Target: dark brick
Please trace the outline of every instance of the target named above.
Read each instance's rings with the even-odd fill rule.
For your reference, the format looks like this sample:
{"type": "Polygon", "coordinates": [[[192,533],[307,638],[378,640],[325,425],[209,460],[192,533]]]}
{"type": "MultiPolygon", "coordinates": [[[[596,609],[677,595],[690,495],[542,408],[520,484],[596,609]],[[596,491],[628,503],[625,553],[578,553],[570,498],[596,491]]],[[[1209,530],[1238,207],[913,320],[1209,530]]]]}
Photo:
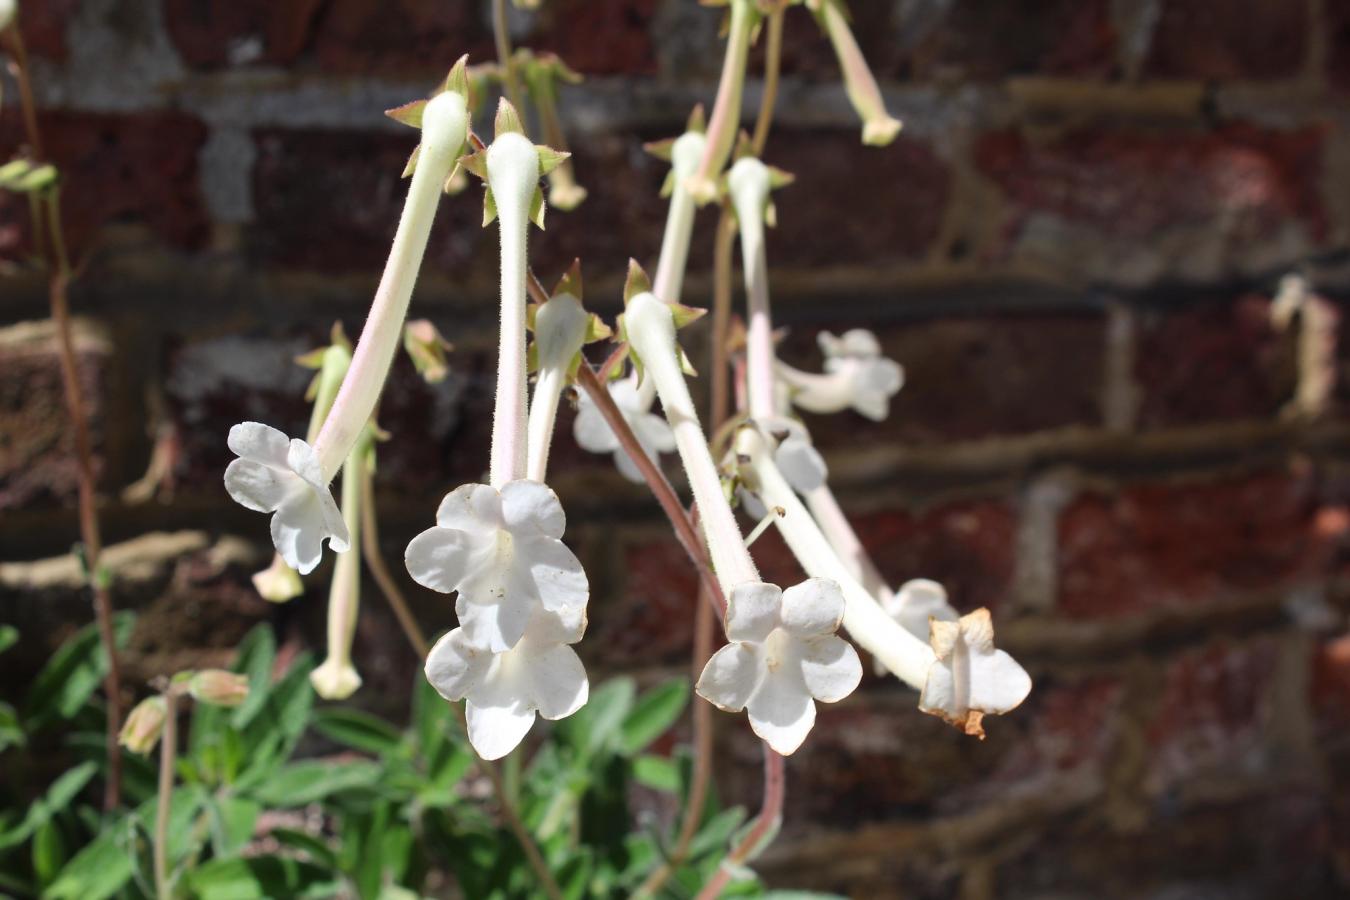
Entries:
{"type": "Polygon", "coordinates": [[[1226,774],[1250,778],[1252,761],[1270,756],[1262,752],[1269,742],[1279,737],[1269,732],[1266,723],[1270,717],[1271,683],[1277,663],[1278,645],[1272,638],[1262,638],[1241,645],[1217,641],[1172,660],[1165,673],[1163,687],[1145,733],[1150,748],[1148,769],[1144,774],[1144,790],[1153,797],[1226,774]]]}
{"type": "Polygon", "coordinates": [[[939,78],[958,81],[991,80],[1018,75],[1052,75],[1086,77],[1108,75],[1114,70],[1117,38],[1111,20],[1109,0],[1048,0],[1018,0],[1006,3],[992,3],[987,0],[957,0],[938,22],[928,16],[928,26],[912,52],[912,76],[921,79],[939,78]]]}
{"type": "MultiPolygon", "coordinates": [[[[74,447],[74,434],[67,414],[56,333],[49,322],[14,325],[0,332],[0,510],[12,511],[49,503],[71,504],[76,496],[78,467],[74,447]]],[[[75,332],[76,367],[90,425],[97,469],[102,469],[103,417],[106,401],[105,391],[112,349],[102,337],[81,328],[75,332]]]]}
{"type": "Polygon", "coordinates": [[[460,55],[468,52],[474,62],[494,59],[488,6],[470,3],[444,3],[433,0],[408,0],[393,8],[377,0],[336,0],[326,5],[314,25],[312,43],[314,57],[323,70],[351,74],[397,74],[435,79],[442,76],[460,55]]]}
{"type": "MultiPolygon", "coordinates": [[[[39,121],[47,157],[59,168],[63,179],[62,203],[66,242],[75,259],[94,245],[99,228],[114,223],[131,223],[145,226],[164,241],[181,249],[200,246],[208,231],[208,220],[198,181],[197,155],[208,134],[203,123],[188,115],[174,112],[141,113],[130,115],[54,112],[42,114],[39,121]]],[[[0,257],[15,258],[31,253],[27,201],[9,193],[0,200],[0,257]]],[[[0,128],[0,157],[14,156],[23,131],[13,108],[7,109],[0,128]]]]}
{"type": "Polygon", "coordinates": [[[587,75],[638,74],[644,75],[656,73],[656,49],[652,39],[652,24],[659,0],[559,0],[544,4],[529,37],[522,42],[538,49],[555,52],[575,70],[587,75]]]}
{"type": "Polygon", "coordinates": [[[924,257],[937,237],[951,190],[949,168],[927,143],[903,136],[885,150],[860,145],[856,131],[775,129],[766,152],[766,161],[801,176],[797,182],[775,193],[779,226],[767,236],[770,266],[812,266],[894,263],[924,257]]]}
{"type": "Polygon", "coordinates": [[[20,4],[18,22],[27,51],[32,54],[63,62],[67,55],[68,49],[65,38],[65,32],[79,5],[79,0],[38,0],[40,1],[20,4]]]}
{"type": "Polygon", "coordinates": [[[275,3],[268,0],[237,0],[224,4],[201,0],[164,0],[164,24],[184,62],[195,68],[212,69],[233,65],[252,64],[286,65],[295,61],[307,43],[316,17],[322,5],[321,0],[298,0],[286,3],[275,3]]]}
{"type": "Polygon", "coordinates": [[[1319,187],[1325,133],[1319,126],[1276,132],[1238,123],[1210,130],[1169,132],[1081,130],[1038,144],[1013,131],[989,133],[977,142],[976,160],[978,168],[1002,188],[1008,201],[1005,235],[987,250],[994,259],[1020,255],[1043,265],[1111,280],[1152,281],[1169,274],[1193,279],[1222,277],[1234,271],[1273,265],[1315,248],[1329,235],[1319,187]]]}
{"type": "Polygon", "coordinates": [[[1308,5],[1277,0],[1238,0],[1221,6],[1201,0],[1165,0],[1153,31],[1150,50],[1144,70],[1146,75],[1159,78],[1254,79],[1292,77],[1300,72],[1307,50],[1309,30],[1308,5]]]}
{"type": "Polygon", "coordinates": [[[1062,514],[1060,522],[1060,609],[1072,617],[1111,617],[1180,609],[1269,590],[1311,576],[1325,564],[1326,528],[1320,522],[1318,501],[1311,478],[1297,473],[1268,471],[1252,475],[1235,475],[1212,480],[1146,484],[1127,487],[1114,494],[1090,493],[1079,496],[1062,514]]]}
{"type": "Polygon", "coordinates": [[[1328,48],[1327,59],[1327,77],[1332,86],[1342,91],[1350,91],[1350,5],[1342,3],[1330,3],[1323,6],[1325,40],[1328,48]]]}
{"type": "Polygon", "coordinates": [[[1228,419],[1262,418],[1274,415],[1293,394],[1296,379],[1291,343],[1275,333],[1269,321],[1269,300],[1257,295],[1245,295],[1234,301],[1212,301],[1178,311],[1154,311],[1144,314],[1138,332],[1135,373],[1142,394],[1140,424],[1155,427],[1228,419]]]}

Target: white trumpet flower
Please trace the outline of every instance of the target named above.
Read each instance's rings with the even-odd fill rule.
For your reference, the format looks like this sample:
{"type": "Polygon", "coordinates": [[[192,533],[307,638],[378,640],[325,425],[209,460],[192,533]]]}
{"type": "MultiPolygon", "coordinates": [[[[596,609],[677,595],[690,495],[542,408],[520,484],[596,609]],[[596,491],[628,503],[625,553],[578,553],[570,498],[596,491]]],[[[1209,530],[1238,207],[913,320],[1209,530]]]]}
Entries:
{"type": "Polygon", "coordinates": [[[792,402],[802,409],[817,413],[831,413],[850,408],[873,421],[881,421],[888,417],[890,399],[902,388],[904,379],[902,367],[893,360],[882,356],[879,342],[873,333],[864,329],[853,329],[838,337],[823,331],[817,338],[825,357],[825,374],[803,372],[781,362],[777,363],[777,374],[792,390],[792,402]]]}
{"type": "Polygon", "coordinates": [[[553,721],[575,713],[588,699],[589,685],[583,665],[569,644],[580,636],[575,622],[566,621],[557,614],[539,610],[530,620],[519,642],[511,649],[496,654],[471,641],[463,628],[454,629],[435,643],[425,663],[426,678],[444,698],[453,701],[465,699],[469,740],[477,753],[487,761],[503,757],[519,744],[539,714],[553,721]]]}
{"type": "MultiPolygon", "coordinates": [[[[608,390],[641,446],[653,463],[657,463],[660,453],[674,452],[676,448],[673,432],[664,418],[649,411],[638,388],[631,381],[625,380],[610,384],[608,390]]],[[[579,409],[573,425],[574,439],[583,449],[595,453],[611,453],[619,472],[630,481],[641,484],[644,478],[594,403],[585,393],[579,394],[579,409]]]]}
{"type": "Polygon", "coordinates": [[[553,611],[572,624],[579,640],[589,591],[588,579],[577,557],[560,541],[565,529],[565,514],[554,492],[541,483],[517,479],[498,489],[480,483],[461,486],[445,497],[437,512],[437,525],[416,536],[407,547],[405,561],[409,572],[419,584],[443,593],[459,592],[456,607],[466,641],[494,653],[512,649],[521,639],[532,616],[541,610],[553,611]]]}
{"type": "Polygon", "coordinates": [[[227,445],[239,458],[229,463],[224,476],[225,487],[235,501],[252,510],[272,513],[271,532],[275,547],[287,564],[302,574],[312,571],[320,561],[324,539],[335,552],[346,552],[349,547],[349,534],[340,512],[329,490],[314,449],[304,441],[291,439],[277,429],[255,422],[245,422],[231,427],[227,445]]]}
{"type": "Polygon", "coordinates": [[[719,708],[736,713],[745,708],[753,731],[780,754],[791,755],[801,744],[815,722],[815,701],[836,702],[849,695],[859,684],[862,673],[860,660],[852,645],[835,634],[845,613],[845,600],[836,582],[814,577],[784,591],[769,583],[747,583],[736,586],[728,596],[726,630],[730,643],[719,650],[706,664],[695,690],[719,708]]]}
{"type": "Polygon", "coordinates": [[[1001,714],[1018,706],[1028,695],[1032,687],[1029,675],[1009,654],[993,646],[994,630],[988,609],[981,608],[955,621],[932,621],[930,643],[938,659],[930,669],[919,704],[922,711],[939,716],[967,734],[983,738],[982,717],[988,714],[1001,714]]]}

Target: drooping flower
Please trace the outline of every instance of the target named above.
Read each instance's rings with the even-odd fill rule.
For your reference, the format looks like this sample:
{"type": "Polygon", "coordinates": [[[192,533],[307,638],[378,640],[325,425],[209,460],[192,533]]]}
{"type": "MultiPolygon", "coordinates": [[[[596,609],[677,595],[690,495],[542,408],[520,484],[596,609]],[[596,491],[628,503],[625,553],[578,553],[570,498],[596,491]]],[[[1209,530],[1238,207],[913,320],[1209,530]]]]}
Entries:
{"type": "MultiPolygon", "coordinates": [[[[957,622],[961,615],[949,604],[946,590],[940,583],[927,579],[914,579],[904,583],[894,594],[887,591],[881,596],[881,603],[886,612],[912,635],[923,641],[930,641],[930,619],[946,622],[957,622]]],[[[877,661],[875,665],[878,674],[884,674],[886,669],[877,661]]]]}
{"type": "MultiPolygon", "coordinates": [[[[660,453],[674,452],[676,448],[672,430],[664,418],[649,411],[642,401],[639,391],[629,380],[611,383],[608,388],[617,406],[649,458],[656,464],[660,453]]],[[[617,467],[621,474],[630,481],[640,483],[645,479],[628,455],[594,403],[585,393],[579,394],[579,409],[573,425],[574,438],[583,449],[595,453],[612,453],[617,467]]]]}
{"type": "Polygon", "coordinates": [[[247,699],[249,692],[249,681],[247,675],[216,669],[208,669],[195,672],[188,682],[187,691],[195,700],[220,706],[232,707],[239,706],[247,699]]]}
{"type": "Polygon", "coordinates": [[[889,415],[889,401],[903,386],[903,369],[898,363],[881,355],[881,347],[874,334],[864,329],[853,329],[838,337],[828,332],[822,332],[817,338],[825,357],[825,374],[805,373],[779,362],[777,373],[792,389],[792,402],[800,408],[817,413],[831,413],[850,408],[873,421],[883,421],[889,415]]]}
{"type": "Polygon", "coordinates": [[[815,722],[815,701],[836,702],[851,694],[861,680],[861,663],[853,646],[835,634],[844,614],[845,600],[836,582],[813,577],[784,591],[768,583],[745,583],[734,588],[728,597],[726,627],[730,642],[709,660],[695,687],[699,694],[725,711],[737,712],[746,708],[753,731],[779,753],[789,755],[798,748],[815,722]]]}
{"type": "Polygon", "coordinates": [[[162,734],[167,714],[167,705],[163,696],[155,695],[141,701],[128,715],[119,735],[119,744],[134,753],[146,755],[156,746],[162,734]]]}
{"type": "Polygon", "coordinates": [[[445,699],[453,701],[465,699],[469,740],[480,757],[491,761],[503,757],[519,744],[539,714],[550,721],[570,716],[588,701],[589,681],[579,658],[568,644],[578,639],[584,627],[584,617],[579,621],[571,612],[563,615],[537,608],[527,624],[520,639],[512,649],[495,653],[471,640],[463,627],[452,630],[435,643],[425,663],[426,678],[445,699]]]}
{"type": "Polygon", "coordinates": [[[304,587],[298,573],[286,563],[280,554],[274,554],[273,560],[269,567],[254,574],[251,581],[262,598],[275,603],[282,603],[304,594],[304,587]]]}
{"type": "Polygon", "coordinates": [[[289,439],[277,429],[255,422],[244,422],[231,427],[227,445],[239,458],[229,463],[224,478],[226,489],[235,501],[252,510],[272,513],[271,532],[275,547],[287,564],[302,574],[312,571],[320,560],[323,540],[328,540],[331,550],[341,553],[349,548],[348,531],[321,471],[317,456],[310,444],[298,439],[289,439]]]}
{"type": "Polygon", "coordinates": [[[955,621],[932,620],[930,643],[938,659],[931,666],[920,699],[920,709],[943,719],[967,734],[983,738],[984,732],[981,721],[984,715],[1004,713],[1019,705],[1031,691],[1030,675],[1005,651],[996,649],[993,644],[994,630],[988,609],[981,608],[955,621]]]}
{"type": "Polygon", "coordinates": [[[531,618],[541,609],[557,613],[568,619],[583,622],[589,588],[586,575],[576,556],[560,541],[565,528],[565,514],[554,492],[539,482],[519,480],[506,483],[500,490],[481,484],[462,485],[444,498],[437,512],[437,524],[410,541],[404,558],[409,572],[418,583],[442,593],[459,592],[456,608],[466,640],[493,653],[511,649],[520,641],[531,618]]]}

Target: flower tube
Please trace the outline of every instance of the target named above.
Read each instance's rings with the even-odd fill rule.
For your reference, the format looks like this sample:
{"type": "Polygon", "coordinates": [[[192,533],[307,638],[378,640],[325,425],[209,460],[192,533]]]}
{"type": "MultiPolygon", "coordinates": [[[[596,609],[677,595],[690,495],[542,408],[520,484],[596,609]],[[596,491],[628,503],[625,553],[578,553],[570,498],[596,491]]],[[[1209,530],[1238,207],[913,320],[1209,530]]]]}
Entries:
{"type": "Polygon", "coordinates": [[[836,53],[845,82],[846,93],[855,110],[863,121],[862,143],[874,146],[885,146],[893,141],[901,129],[902,123],[887,112],[877,83],[849,27],[842,0],[807,0],[807,5],[815,15],[820,26],[826,33],[836,53]]]}
{"type": "Polygon", "coordinates": [[[674,434],[675,442],[697,504],[702,525],[719,582],[727,593],[740,584],[760,581],[757,570],[743,543],[742,536],[723,493],[717,468],[712,458],[682,371],[681,356],[676,339],[675,310],[648,290],[629,298],[622,319],[623,332],[645,377],[652,380],[674,434]]]}
{"type": "MultiPolygon", "coordinates": [[[[351,648],[359,611],[361,582],[360,553],[347,553],[337,558],[330,587],[327,626],[327,656],[324,662],[310,673],[310,682],[319,696],[331,700],[340,700],[351,696],[363,683],[352,662],[351,648]]],[[[349,455],[342,474],[342,515],[353,544],[360,542],[362,466],[370,466],[371,435],[368,427],[349,455]]]]}
{"type": "Polygon", "coordinates": [[[730,0],[731,16],[727,47],[715,102],[708,129],[707,141],[697,168],[687,181],[690,194],[700,206],[714,199],[717,193],[716,179],[732,151],[739,123],[749,45],[759,14],[754,0],[730,0]]]}
{"type": "Polygon", "coordinates": [[[408,163],[413,178],[386,267],[347,374],[313,444],[287,436],[260,423],[243,423],[231,429],[228,444],[238,457],[225,471],[225,485],[232,498],[249,509],[273,513],[271,527],[274,544],[287,563],[304,575],[318,564],[325,539],[336,553],[349,548],[348,534],[328,486],[373,413],[401,334],[402,326],[439,197],[464,143],[467,132],[465,58],[460,59],[447,79],[446,89],[434,97],[390,112],[394,117],[420,127],[423,139],[408,163]]]}
{"type": "Polygon", "coordinates": [[[745,156],[733,165],[728,176],[728,187],[738,222],[743,259],[743,270],[748,302],[749,323],[747,337],[747,381],[749,414],[756,419],[767,419],[776,415],[777,407],[775,394],[773,337],[769,303],[764,227],[771,186],[771,175],[768,167],[755,157],[745,156]]]}

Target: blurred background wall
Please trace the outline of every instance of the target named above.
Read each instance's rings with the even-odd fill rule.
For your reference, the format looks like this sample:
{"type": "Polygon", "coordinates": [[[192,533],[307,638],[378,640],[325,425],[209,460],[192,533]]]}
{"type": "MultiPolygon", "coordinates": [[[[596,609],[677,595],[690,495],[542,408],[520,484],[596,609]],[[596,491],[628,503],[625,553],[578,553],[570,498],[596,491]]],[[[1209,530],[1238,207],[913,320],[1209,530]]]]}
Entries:
{"type": "MultiPolygon", "coordinates": [[[[783,92],[766,159],[801,176],[777,198],[780,227],[769,236],[774,298],[790,361],[817,368],[816,330],[872,327],[909,376],[884,425],[846,417],[810,421],[849,511],[890,579],[939,578],[962,610],[990,606],[1002,639],[1037,679],[1031,699],[976,743],[922,714],[901,684],[876,680],[823,715],[814,736],[790,762],[786,831],[760,865],[776,882],[871,897],[1340,897],[1350,882],[1350,638],[1345,637],[1350,481],[1345,387],[1296,413],[1299,384],[1340,374],[1350,350],[1336,317],[1350,294],[1350,4],[1336,0],[855,0],[856,32],[906,130],[890,149],[862,148],[829,49],[804,11],[789,15],[783,92]],[[1297,271],[1311,284],[1300,367],[1300,325],[1277,331],[1270,315],[1280,278],[1297,271]]],[[[294,647],[322,645],[324,579],[287,607],[260,601],[247,578],[269,555],[262,519],[231,504],[221,486],[227,427],[245,418],[303,432],[307,374],[291,358],[322,342],[335,318],[358,333],[403,200],[399,172],[415,138],[380,111],[426,93],[460,53],[491,57],[487,4],[478,0],[23,0],[49,153],[66,173],[65,214],[83,269],[72,298],[81,320],[80,373],[93,404],[105,527],[118,573],[117,606],[142,612],[126,658],[129,684],[205,659],[224,660],[248,626],[269,619],[294,647]],[[171,464],[156,497],[123,496],[156,450],[171,464]]],[[[561,99],[587,203],[532,235],[534,267],[548,281],[581,254],[590,305],[612,316],[627,256],[654,263],[665,209],[656,195],[666,170],[640,143],[677,134],[693,102],[711,102],[721,58],[717,13],[687,0],[545,0],[543,11],[515,18],[517,42],[555,51],[589,79],[561,99]]],[[[0,617],[22,627],[24,645],[0,658],[4,682],[22,685],[46,652],[90,616],[71,565],[14,563],[64,554],[76,538],[74,465],[41,278],[13,263],[0,288],[0,557],[0,617]]],[[[456,343],[451,379],[428,388],[401,358],[385,396],[378,488],[387,554],[395,560],[446,490],[485,471],[492,382],[497,254],[473,193],[444,202],[413,306],[456,343]]],[[[695,579],[648,495],[562,437],[552,476],[594,588],[591,631],[580,649],[594,677],[622,671],[653,679],[687,666],[695,579]]],[[[356,640],[365,706],[397,716],[419,667],[378,595],[369,589],[356,640]]],[[[743,721],[719,717],[722,792],[757,805],[759,751],[743,721]]],[[[684,301],[707,306],[712,213],[703,213],[684,301]]],[[[27,255],[26,208],[8,197],[0,208],[0,247],[12,262],[27,255]]],[[[772,579],[797,579],[789,554],[769,535],[756,548],[772,579]]],[[[419,617],[433,632],[453,622],[449,600],[416,590],[419,617]]],[[[0,145],[11,155],[20,140],[12,83],[6,83],[0,145]]]]}

